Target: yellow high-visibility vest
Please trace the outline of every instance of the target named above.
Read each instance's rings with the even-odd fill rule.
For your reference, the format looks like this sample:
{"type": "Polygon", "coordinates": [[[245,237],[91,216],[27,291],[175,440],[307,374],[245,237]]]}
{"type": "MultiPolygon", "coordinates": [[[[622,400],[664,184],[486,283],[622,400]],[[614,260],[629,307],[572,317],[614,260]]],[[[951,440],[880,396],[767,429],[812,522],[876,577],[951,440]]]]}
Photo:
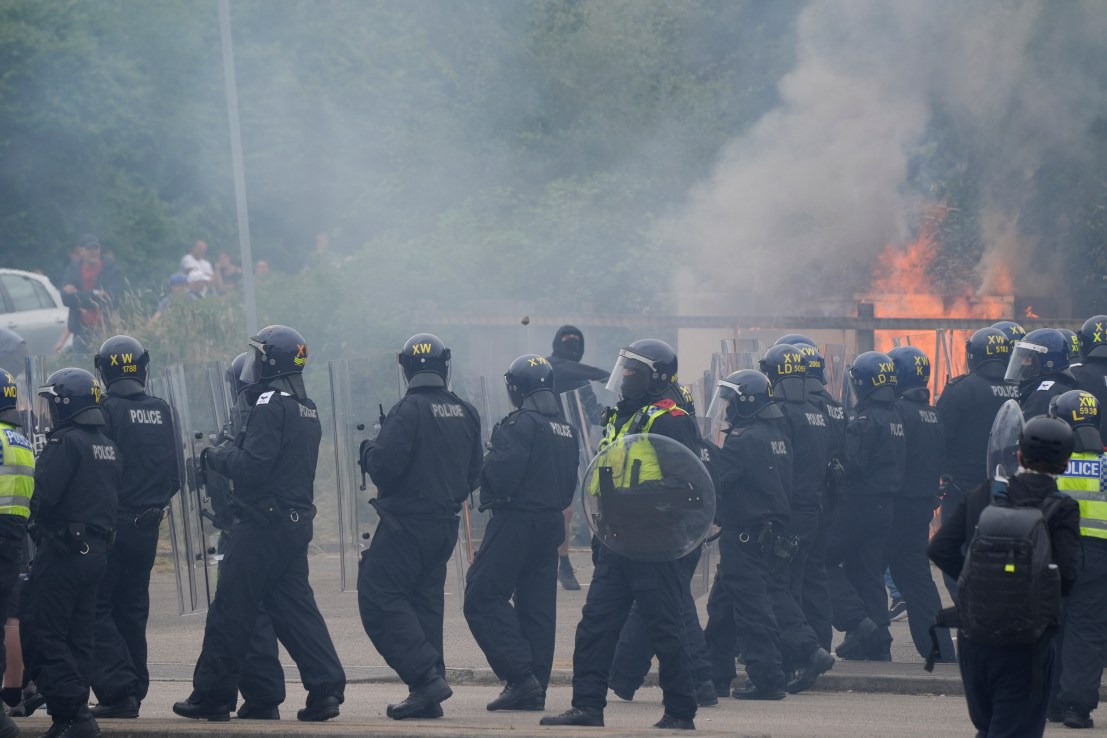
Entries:
{"type": "Polygon", "coordinates": [[[662,480],[662,471],[653,446],[645,439],[640,439],[628,445],[614,443],[634,426],[642,425],[633,432],[639,434],[648,434],[654,422],[664,414],[684,415],[688,414],[669,399],[645,407],[636,413],[620,427],[616,427],[614,414],[608,421],[599,445],[599,454],[603,457],[589,483],[588,492],[594,496],[599,494],[599,469],[605,467],[612,468],[615,488],[625,489],[647,481],[662,480]]]}
{"type": "Polygon", "coordinates": [[[35,461],[30,442],[13,426],[0,422],[0,514],[30,518],[30,502],[34,487],[34,467],[35,461]]]}
{"type": "Polygon", "coordinates": [[[1078,501],[1080,512],[1080,531],[1082,536],[1107,539],[1107,496],[1103,489],[1103,462],[1104,458],[1102,454],[1082,452],[1072,454],[1066,472],[1058,477],[1057,484],[1059,490],[1078,501]]]}

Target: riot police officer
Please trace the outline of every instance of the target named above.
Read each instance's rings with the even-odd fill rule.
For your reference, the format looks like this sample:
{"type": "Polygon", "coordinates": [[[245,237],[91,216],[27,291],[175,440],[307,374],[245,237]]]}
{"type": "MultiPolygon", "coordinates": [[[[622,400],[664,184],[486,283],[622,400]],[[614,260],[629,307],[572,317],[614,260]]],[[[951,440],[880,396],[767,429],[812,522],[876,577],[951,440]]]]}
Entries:
{"type": "Polygon", "coordinates": [[[1063,613],[1055,674],[1057,678],[1051,702],[1052,718],[1072,728],[1093,728],[1091,713],[1099,704],[1099,687],[1103,668],[1102,655],[1107,647],[1107,620],[1103,617],[1107,606],[1107,497],[1102,489],[1103,442],[1099,430],[1101,424],[1099,404],[1091,393],[1074,389],[1052,399],[1049,416],[1065,421],[1073,430],[1075,446],[1066,471],[1056,479],[1058,490],[1076,499],[1080,509],[1080,536],[1083,552],[1083,566],[1070,592],[1063,613]]]}
{"type": "Polygon", "coordinates": [[[1068,369],[1069,363],[1069,343],[1058,329],[1043,328],[1032,331],[1013,345],[1011,357],[1005,377],[1007,383],[1018,385],[1020,405],[1026,419],[1048,414],[1049,402],[1054,397],[1076,388],[1077,380],[1068,369]]]}
{"type": "MultiPolygon", "coordinates": [[[[945,449],[941,471],[943,482],[941,505],[941,519],[945,521],[968,492],[988,476],[984,464],[989,435],[994,418],[1005,401],[1018,398],[1018,387],[1005,382],[1004,378],[1010,358],[1011,343],[1004,331],[994,326],[977,330],[965,343],[967,373],[951,379],[942,391],[936,404],[936,409],[945,434],[945,449]]],[[[946,589],[956,598],[956,581],[945,577],[946,589]]]]}
{"type": "Polygon", "coordinates": [[[825,418],[830,430],[829,459],[824,480],[818,528],[807,553],[800,583],[793,581],[793,594],[797,599],[809,624],[815,632],[821,648],[827,651],[832,647],[833,619],[826,559],[831,530],[834,526],[843,479],[846,418],[844,407],[826,390],[825,359],[811,338],[798,334],[789,334],[779,339],[777,343],[795,345],[803,355],[808,400],[825,418]]]}
{"type": "Polygon", "coordinates": [[[1013,346],[1016,341],[1020,340],[1028,334],[1023,327],[1016,322],[1004,320],[993,323],[990,327],[1003,333],[1010,345],[1013,346]]]}
{"type": "MultiPolygon", "coordinates": [[[[573,707],[560,715],[542,718],[542,725],[603,726],[609,673],[617,638],[633,602],[637,603],[659,662],[659,679],[663,692],[664,715],[654,727],[674,729],[693,729],[697,703],[690,659],[683,632],[683,603],[687,586],[679,560],[659,562],[633,560],[593,541],[595,571],[577,631],[573,659],[573,707]]],[[[677,381],[677,357],[671,346],[658,339],[642,339],[621,350],[607,386],[623,398],[607,413],[601,449],[626,435],[653,434],[669,437],[690,449],[697,449],[698,435],[693,418],[680,406],[683,400],[677,381]]]]}
{"type": "Polygon", "coordinates": [[[719,485],[716,521],[722,530],[719,538],[720,560],[708,607],[708,623],[705,630],[717,688],[734,678],[735,643],[745,665],[749,682],[733,690],[733,697],[743,699],[777,700],[785,697],[786,680],[782,663],[780,634],[769,590],[769,568],[788,519],[793,457],[780,408],[774,401],[768,378],[754,370],[741,370],[719,381],[707,415],[728,425],[719,458],[719,485]]]}
{"type": "MultiPolygon", "coordinates": [[[[34,488],[35,460],[31,444],[21,432],[22,419],[17,408],[17,386],[14,377],[0,367],[0,608],[0,622],[16,616],[15,612],[7,611],[18,587],[31,499],[34,488]]],[[[19,732],[6,712],[0,712],[0,738],[10,738],[19,732]]],[[[0,664],[6,663],[3,639],[0,639],[0,664]]]]}
{"type": "Polygon", "coordinates": [[[95,378],[84,369],[68,368],[52,373],[37,393],[47,400],[52,428],[35,469],[35,491],[30,508],[31,531],[37,545],[33,566],[34,577],[23,627],[30,631],[33,650],[31,668],[54,723],[46,737],[84,738],[100,735],[99,727],[88,709],[89,686],[86,675],[91,674],[95,652],[94,632],[97,586],[106,569],[108,548],[123,471],[118,447],[100,431],[105,422],[100,406],[101,389],[95,378]]]}
{"type": "Polygon", "coordinates": [[[174,713],[189,718],[226,721],[232,709],[262,602],[278,636],[298,668],[308,693],[306,707],[296,713],[300,721],[321,721],[337,717],[344,697],[345,675],[308,581],[308,547],[313,537],[314,485],[321,431],[317,408],[307,394],[302,373],[310,355],[306,341],[295,329],[272,324],[251,338],[242,381],[257,384],[260,391],[241,438],[203,451],[205,465],[233,481],[235,521],[228,539],[218,589],[208,612],[202,649],[193,677],[194,691],[187,701],[173,704],[174,713]]]}
{"type": "Polygon", "coordinates": [[[449,390],[451,351],[433,334],[421,333],[408,339],[398,357],[408,387],[405,396],[390,410],[375,440],[362,442],[360,461],[379,491],[373,502],[380,518],[375,534],[359,565],[358,600],[363,627],[379,653],[410,689],[406,700],[388,706],[387,715],[394,719],[442,716],[441,703],[453,694],[446,681],[443,657],[443,603],[447,565],[457,540],[460,507],[478,483],[482,460],[479,417],[475,409],[449,390]]]}
{"type": "Polygon", "coordinates": [[[866,352],[857,357],[849,371],[850,383],[858,400],[857,415],[847,425],[844,460],[846,483],[827,556],[834,610],[835,626],[847,634],[836,650],[838,656],[849,659],[890,660],[890,643],[888,600],[883,578],[885,545],[893,519],[893,501],[903,485],[905,452],[903,420],[894,406],[896,379],[893,361],[884,353],[866,352]]]}
{"type": "MultiPolygon", "coordinates": [[[[945,448],[945,434],[936,409],[929,404],[931,365],[927,355],[915,346],[899,346],[888,352],[895,365],[897,399],[895,405],[903,422],[906,452],[903,486],[894,500],[892,525],[885,552],[885,561],[906,605],[911,633],[917,651],[925,659],[930,652],[929,627],[942,606],[926,554],[930,526],[937,503],[941,470],[945,448]]],[[[942,660],[953,661],[955,657],[952,640],[947,629],[936,630],[942,660]]]]}
{"type": "MultiPolygon", "coordinates": [[[[582,363],[585,346],[583,333],[576,327],[571,325],[563,325],[558,330],[553,339],[551,355],[548,359],[554,374],[553,392],[558,396],[564,393],[587,387],[590,381],[607,381],[608,373],[598,368],[582,363]]],[[[565,535],[559,550],[558,578],[561,585],[566,591],[578,591],[580,586],[569,558],[569,550],[573,509],[571,505],[563,511],[565,535]]],[[[585,399],[588,403],[589,412],[599,413],[598,405],[592,392],[587,390],[585,399]]]]}
{"type": "MultiPolygon", "coordinates": [[[[1070,365],[1070,369],[1077,380],[1078,388],[1095,395],[1099,408],[1107,407],[1107,315],[1098,315],[1090,318],[1083,324],[1077,335],[1080,347],[1081,361],[1079,365],[1070,365]]],[[[1107,431],[1107,413],[1101,413],[1101,423],[1100,432],[1102,437],[1107,431]]]]}
{"type": "Polygon", "coordinates": [[[768,577],[767,583],[780,631],[785,668],[789,673],[798,670],[800,676],[788,685],[788,691],[795,693],[810,688],[818,676],[833,666],[834,658],[819,645],[817,636],[807,621],[799,604],[802,597],[804,575],[810,550],[817,535],[824,501],[827,470],[832,457],[833,432],[826,416],[810,402],[806,385],[807,366],[800,346],[778,342],[768,350],[760,363],[762,373],[769,379],[774,399],[783,414],[793,455],[789,516],[786,527],[788,536],[795,541],[795,551],[789,563],[774,562],[781,573],[768,577]]]}
{"type": "Polygon", "coordinates": [[[106,392],[100,406],[105,422],[102,432],[114,441],[122,454],[123,474],[114,524],[116,539],[108,555],[108,565],[97,592],[95,668],[88,678],[100,704],[91,711],[95,717],[136,718],[150,682],[147,661],[146,627],[149,614],[149,581],[156,554],[160,525],[167,505],[180,486],[176,461],[176,438],[171,409],[163,399],[145,393],[150,355],[136,339],[121,334],[105,340],[93,361],[106,392]]]}
{"type": "Polygon", "coordinates": [[[491,710],[542,710],[553,661],[557,586],[557,548],[564,534],[562,511],[571,504],[576,487],[579,458],[578,440],[575,431],[562,417],[552,388],[554,377],[549,362],[539,355],[524,355],[514,360],[505,375],[508,392],[515,410],[498,423],[493,431],[481,474],[480,508],[493,511],[479,551],[467,576],[463,613],[475,638],[497,676],[507,683],[502,694],[486,706],[491,710]]]}
{"type": "MultiPolygon", "coordinates": [[[[240,719],[280,720],[279,706],[285,700],[286,694],[283,665],[279,661],[278,639],[271,619],[263,603],[259,603],[257,618],[249,649],[244,657],[238,686],[244,702],[236,712],[240,719]]],[[[250,412],[260,393],[257,385],[241,379],[247,364],[252,358],[249,353],[244,352],[235,357],[226,371],[225,380],[234,402],[228,411],[229,418],[220,433],[218,443],[227,440],[240,444],[245,437],[246,427],[250,412]]],[[[233,490],[230,480],[213,470],[204,470],[203,475],[205,489],[211,501],[215,527],[219,529],[218,550],[223,553],[233,529],[235,514],[232,498],[233,490]]],[[[219,562],[219,573],[222,574],[222,557],[219,562]]]]}

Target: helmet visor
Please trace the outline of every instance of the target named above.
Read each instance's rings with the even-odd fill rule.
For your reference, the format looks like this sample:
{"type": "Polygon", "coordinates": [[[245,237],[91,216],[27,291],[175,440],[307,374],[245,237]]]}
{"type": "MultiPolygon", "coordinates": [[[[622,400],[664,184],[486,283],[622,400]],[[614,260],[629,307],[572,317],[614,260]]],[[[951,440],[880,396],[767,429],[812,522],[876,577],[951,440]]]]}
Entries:
{"type": "Polygon", "coordinates": [[[647,394],[653,372],[651,360],[625,348],[620,350],[619,356],[611,373],[605,388],[610,391],[617,393],[621,398],[635,398],[647,394]]]}
{"type": "Polygon", "coordinates": [[[245,384],[256,384],[260,379],[259,365],[263,361],[264,353],[264,344],[254,339],[250,339],[247,359],[244,363],[242,370],[239,376],[239,380],[245,384]]]}
{"type": "Polygon", "coordinates": [[[1043,345],[1021,341],[1016,341],[1011,352],[1011,356],[1004,379],[1007,383],[1020,384],[1040,376],[1042,372],[1041,359],[1044,354],[1048,353],[1048,349],[1043,345]]]}
{"type": "Polygon", "coordinates": [[[717,384],[716,389],[708,408],[706,416],[708,420],[709,428],[713,430],[712,436],[717,439],[719,433],[731,424],[729,420],[732,414],[730,410],[732,404],[736,402],[741,394],[740,387],[730,382],[721,379],[717,384]]]}

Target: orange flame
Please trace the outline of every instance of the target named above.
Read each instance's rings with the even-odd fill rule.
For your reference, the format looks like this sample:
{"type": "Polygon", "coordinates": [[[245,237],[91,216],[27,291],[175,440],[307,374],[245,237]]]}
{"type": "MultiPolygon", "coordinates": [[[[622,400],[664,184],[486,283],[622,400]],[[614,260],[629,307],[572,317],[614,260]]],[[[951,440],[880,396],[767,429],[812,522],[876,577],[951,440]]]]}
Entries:
{"type": "Polygon", "coordinates": [[[1040,317],[1040,316],[1036,314],[1033,310],[1032,306],[1028,305],[1025,310],[1025,317],[1029,319],[1036,319],[1040,317]]]}
{"type": "MultiPolygon", "coordinates": [[[[938,288],[931,274],[931,267],[942,252],[937,230],[949,212],[945,205],[934,205],[926,213],[927,217],[915,240],[901,248],[894,244],[887,245],[874,264],[870,293],[865,299],[874,303],[875,317],[964,318],[979,318],[983,326],[992,321],[1003,319],[1010,312],[1011,274],[1004,263],[990,264],[985,286],[977,293],[967,288],[957,295],[938,288]]],[[[964,342],[972,331],[951,331],[949,343],[942,352],[949,352],[950,373],[959,373],[964,362],[964,342]]],[[[877,351],[889,351],[897,338],[905,338],[902,332],[877,331],[875,337],[877,351]]],[[[928,337],[916,336],[914,341],[934,359],[934,333],[930,332],[928,337]]],[[[934,367],[934,376],[944,385],[946,370],[944,359],[941,367],[934,367]]]]}

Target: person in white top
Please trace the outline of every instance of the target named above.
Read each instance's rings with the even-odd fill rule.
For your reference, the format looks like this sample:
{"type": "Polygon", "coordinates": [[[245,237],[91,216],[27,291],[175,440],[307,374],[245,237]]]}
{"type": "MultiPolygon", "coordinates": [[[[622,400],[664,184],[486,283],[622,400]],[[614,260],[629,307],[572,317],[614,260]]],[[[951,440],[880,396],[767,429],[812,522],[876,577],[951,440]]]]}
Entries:
{"type": "MultiPolygon", "coordinates": [[[[208,247],[205,241],[197,240],[191,250],[182,257],[180,264],[182,273],[189,275],[196,270],[204,276],[206,282],[210,282],[215,281],[215,272],[213,266],[205,257],[208,247]]],[[[206,294],[207,289],[206,283],[202,294],[206,294]]]]}

